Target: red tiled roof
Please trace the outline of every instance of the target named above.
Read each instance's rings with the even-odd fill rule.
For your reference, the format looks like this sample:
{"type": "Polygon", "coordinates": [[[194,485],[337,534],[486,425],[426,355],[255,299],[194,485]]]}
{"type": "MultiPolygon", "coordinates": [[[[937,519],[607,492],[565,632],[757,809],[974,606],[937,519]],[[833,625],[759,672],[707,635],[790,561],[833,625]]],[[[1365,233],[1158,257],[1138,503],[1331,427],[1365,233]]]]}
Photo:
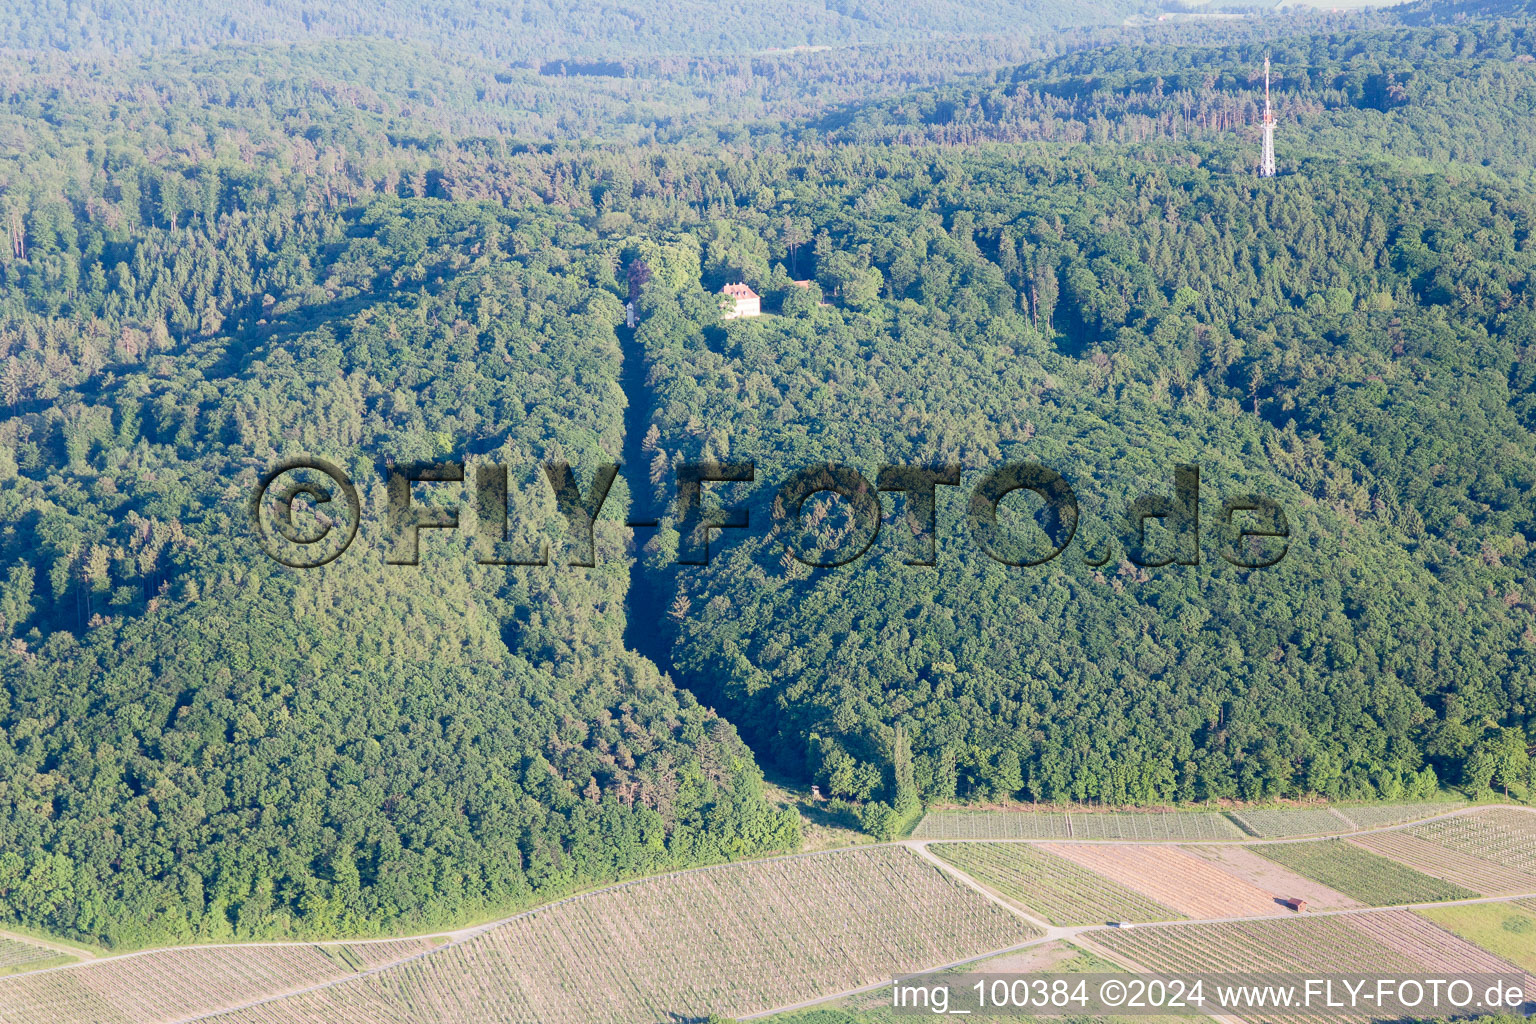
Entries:
{"type": "Polygon", "coordinates": [[[727,284],[722,290],[722,294],[738,300],[743,299],[760,298],[750,287],[743,283],[727,284]]]}

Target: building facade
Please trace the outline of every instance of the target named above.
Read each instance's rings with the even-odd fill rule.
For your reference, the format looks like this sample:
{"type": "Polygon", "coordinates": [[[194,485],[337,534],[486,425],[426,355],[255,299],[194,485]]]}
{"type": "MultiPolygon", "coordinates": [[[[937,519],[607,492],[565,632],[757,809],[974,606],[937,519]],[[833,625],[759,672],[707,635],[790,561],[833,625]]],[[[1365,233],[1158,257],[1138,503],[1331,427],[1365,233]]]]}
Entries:
{"type": "Polygon", "coordinates": [[[723,315],[725,320],[761,315],[761,297],[744,283],[726,284],[721,290],[723,315]]]}

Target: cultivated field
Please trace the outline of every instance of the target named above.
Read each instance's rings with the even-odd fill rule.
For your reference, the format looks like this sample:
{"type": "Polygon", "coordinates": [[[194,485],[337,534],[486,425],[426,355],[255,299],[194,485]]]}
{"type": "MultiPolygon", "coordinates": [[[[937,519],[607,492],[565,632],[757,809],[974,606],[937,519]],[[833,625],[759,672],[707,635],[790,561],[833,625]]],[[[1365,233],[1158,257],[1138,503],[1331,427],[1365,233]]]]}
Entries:
{"type": "Polygon", "coordinates": [[[914,831],[913,839],[1041,839],[1070,837],[1065,813],[1052,812],[932,811],[925,815],[914,831]]]}
{"type": "Polygon", "coordinates": [[[0,979],[0,1022],[7,1024],[96,1024],[144,1024],[178,1020],[354,974],[358,967],[395,962],[430,947],[428,939],[340,945],[251,945],[192,947],[135,954],[88,962],[75,966],[0,979]]]}
{"type": "Polygon", "coordinates": [[[1092,932],[1088,941],[1123,957],[1145,971],[1263,972],[1280,973],[1300,971],[1410,973],[1431,969],[1440,972],[1510,972],[1509,964],[1408,911],[1387,912],[1169,926],[1123,931],[1092,932]]]}
{"type": "Polygon", "coordinates": [[[1431,876],[1342,840],[1334,839],[1305,843],[1264,844],[1253,847],[1253,851],[1368,905],[1384,905],[1452,900],[1476,897],[1479,893],[1431,876]]]}
{"type": "Polygon", "coordinates": [[[1255,809],[1225,812],[1192,810],[1124,812],[969,811],[963,809],[928,812],[913,833],[913,838],[941,840],[992,839],[1101,839],[1130,842],[1183,841],[1259,838],[1284,838],[1330,835],[1409,822],[1440,814],[1460,806],[1453,802],[1377,805],[1342,808],[1320,807],[1255,809]]]}
{"type": "MultiPolygon", "coordinates": [[[[1037,934],[1022,920],[902,846],[880,846],[736,864],[639,880],[539,908],[456,943],[434,948],[431,940],[313,945],[268,944],[155,951],[0,978],[0,1024],[167,1024],[194,1020],[238,1024],[423,1024],[525,1024],[536,1019],[608,1024],[756,1013],[1025,943],[1037,934]]],[[[1220,843],[1239,831],[1224,815],[1202,812],[1070,814],[944,811],[923,821],[927,830],[963,829],[999,839],[1070,833],[1079,841],[1135,834],[1148,841],[934,842],[929,851],[1014,903],[1059,925],[1135,921],[1141,929],[1088,931],[1075,939],[1148,970],[1508,971],[1510,967],[1471,939],[1528,967],[1536,955],[1536,905],[1494,904],[1404,912],[1285,917],[1276,897],[1302,897],[1316,910],[1462,899],[1479,894],[1536,892],[1536,815],[1494,809],[1352,838],[1283,843],[1220,843]],[[1180,917],[1266,919],[1200,924],[1180,917]]],[[[1266,812],[1246,827],[1272,831],[1317,827],[1316,808],[1266,812]]],[[[56,952],[0,937],[0,967],[27,964],[56,952]]]]}
{"type": "Polygon", "coordinates": [[[1403,830],[1393,830],[1352,837],[1349,841],[1430,875],[1487,895],[1523,895],[1536,894],[1536,876],[1462,851],[1435,843],[1403,830]]]}
{"type": "Polygon", "coordinates": [[[1023,843],[941,843],[929,845],[928,849],[1007,898],[1057,924],[1091,924],[1123,920],[1142,922],[1177,919],[1181,914],[1051,852],[1023,843]]]}
{"type": "Polygon", "coordinates": [[[1483,903],[1419,909],[1417,913],[1436,924],[1528,971],[1536,972],[1536,913],[1529,908],[1511,903],[1483,903]]]}
{"type": "Polygon", "coordinates": [[[54,949],[24,941],[7,937],[0,937],[0,972],[9,972],[50,961],[62,961],[71,957],[54,949]]]}
{"type": "Polygon", "coordinates": [[[1304,899],[1315,909],[1341,909],[1361,906],[1360,901],[1296,873],[1275,862],[1258,855],[1244,845],[1199,845],[1180,848],[1204,860],[1266,892],[1282,897],[1298,897],[1304,899]]]}
{"type": "Polygon", "coordinates": [[[1206,918],[1280,913],[1282,909],[1275,903],[1273,894],[1260,889],[1176,847],[1096,844],[1054,844],[1043,847],[1189,917],[1206,918]]]}
{"type": "Polygon", "coordinates": [[[1125,841],[1151,841],[1217,839],[1241,839],[1244,835],[1225,815],[1215,812],[1183,811],[1128,813],[1111,812],[1087,814],[1070,812],[1067,816],[1071,837],[1075,839],[1103,839],[1125,841]]]}
{"type": "MultiPolygon", "coordinates": [[[[1389,911],[1384,913],[1349,915],[1351,925],[1425,967],[1449,973],[1511,973],[1512,965],[1488,951],[1453,934],[1411,911],[1389,911]]],[[[1525,986],[1529,992],[1536,992],[1531,978],[1525,978],[1525,986]]]]}
{"type": "MultiPolygon", "coordinates": [[[[1038,973],[1065,974],[1099,973],[1103,974],[1124,973],[1124,969],[1103,956],[1058,941],[1039,945],[1025,951],[983,961],[956,969],[958,973],[1015,974],[1038,973]]],[[[892,989],[886,986],[876,990],[839,999],[831,1003],[761,1018],[759,1024],[916,1024],[911,1012],[899,1012],[892,1008],[892,989]]],[[[1123,1017],[1107,1016],[1092,1018],[1093,1024],[1192,1024],[1210,1019],[1202,1017],[1147,1016],[1123,1017]]],[[[1084,1018],[1034,1017],[1021,1013],[988,1013],[986,1021],[1003,1021],[1012,1024],[1060,1024],[1084,1018]]]]}
{"type": "Polygon", "coordinates": [[[1104,931],[1085,936],[1089,944],[1121,957],[1138,971],[1163,972],[1196,971],[1214,973],[1325,971],[1340,973],[1359,971],[1410,972],[1421,965],[1352,926],[1350,916],[1300,917],[1289,919],[1217,923],[1125,931],[1104,931]]]}
{"type": "Polygon", "coordinates": [[[1489,808],[1475,813],[1413,826],[1408,830],[1411,834],[1436,844],[1517,870],[1536,873],[1536,814],[1507,808],[1489,808]]]}
{"type": "Polygon", "coordinates": [[[445,1024],[509,1024],[531,1020],[569,1020],[595,1024],[752,1013],[1025,942],[1035,934],[1022,920],[964,886],[908,849],[884,846],[750,863],[648,879],[566,901],[525,914],[476,937],[376,975],[215,1018],[223,1024],[311,1024],[341,1020],[406,1021],[424,1019],[445,1024]]]}
{"type": "MultiPolygon", "coordinates": [[[[1336,973],[1432,975],[1485,973],[1510,974],[1515,970],[1499,958],[1407,911],[1381,912],[1188,925],[1168,925],[1129,931],[1099,931],[1078,939],[1122,958],[1126,964],[1142,971],[1230,973],[1239,974],[1336,973]]],[[[1249,1022],[1299,1019],[1297,1014],[1244,1014],[1249,1022]]],[[[1314,1019],[1365,1021],[1372,1018],[1367,1014],[1314,1019]]],[[[1528,996],[1536,990],[1528,977],[1525,985],[1528,996]]]]}
{"type": "Polygon", "coordinates": [[[1356,830],[1356,825],[1346,817],[1328,808],[1279,808],[1230,812],[1233,819],[1250,835],[1261,838],[1280,838],[1332,834],[1356,830]]]}
{"type": "MultiPolygon", "coordinates": [[[[959,968],[956,973],[987,973],[991,975],[1010,975],[1014,973],[1051,973],[1055,975],[1077,975],[1081,973],[1124,973],[1124,969],[1103,956],[1057,941],[959,968]]],[[[809,1009],[780,1013],[760,1019],[760,1024],[914,1024],[912,1013],[892,1009],[891,987],[850,996],[809,1009]]],[[[1196,1021],[1210,1021],[1202,1016],[1095,1016],[1093,1024],[1192,1024],[1196,1021]]],[[[1041,1024],[1062,1024],[1087,1018],[1047,1018],[1016,1013],[989,1012],[985,1019],[1020,1024],[1037,1021],[1041,1024]]]]}
{"type": "Polygon", "coordinates": [[[1335,809],[1361,829],[1385,827],[1418,820],[1451,811],[1464,805],[1460,802],[1448,801],[1417,804],[1396,805],[1392,804],[1352,806],[1335,809]]]}
{"type": "Polygon", "coordinates": [[[1244,838],[1245,833],[1222,813],[1197,811],[1100,812],[966,811],[935,811],[926,815],[912,835],[917,839],[1100,839],[1122,841],[1181,841],[1244,838]]]}
{"type": "MultiPolygon", "coordinates": [[[[760,1019],[756,1024],[913,1024],[924,1017],[915,1015],[909,1010],[899,1012],[889,1007],[890,989],[881,991],[881,1002],[870,1000],[870,1005],[825,1007],[816,1007],[760,1019]]],[[[989,1012],[986,1021],[1013,1024],[1061,1024],[1065,1021],[1098,1024],[1209,1024],[1209,1017],[1134,1016],[1072,1017],[1042,1017],[1002,1012],[989,1012]]],[[[935,1015],[929,1014],[934,1019],[943,1019],[935,1015]]]]}

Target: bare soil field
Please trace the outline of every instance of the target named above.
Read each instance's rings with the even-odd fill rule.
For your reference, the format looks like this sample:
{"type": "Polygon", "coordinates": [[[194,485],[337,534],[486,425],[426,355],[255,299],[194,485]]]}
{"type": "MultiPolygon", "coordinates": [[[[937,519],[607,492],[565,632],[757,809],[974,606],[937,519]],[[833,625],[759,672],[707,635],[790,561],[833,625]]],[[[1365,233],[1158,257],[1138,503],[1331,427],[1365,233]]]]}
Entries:
{"type": "Polygon", "coordinates": [[[1315,909],[1341,909],[1362,906],[1359,901],[1320,883],[1302,876],[1241,846],[1202,845],[1181,848],[1190,854],[1207,861],[1224,871],[1266,892],[1282,897],[1300,897],[1315,909]]]}
{"type": "Polygon", "coordinates": [[[1189,917],[1208,918],[1281,913],[1284,909],[1275,902],[1275,895],[1225,871],[1205,860],[1172,846],[1059,844],[1049,844],[1042,847],[1142,894],[1189,917]]]}
{"type": "Polygon", "coordinates": [[[1042,973],[1052,971],[1081,954],[1079,950],[1065,942],[1058,940],[994,958],[977,965],[974,970],[990,973],[1042,973]]]}

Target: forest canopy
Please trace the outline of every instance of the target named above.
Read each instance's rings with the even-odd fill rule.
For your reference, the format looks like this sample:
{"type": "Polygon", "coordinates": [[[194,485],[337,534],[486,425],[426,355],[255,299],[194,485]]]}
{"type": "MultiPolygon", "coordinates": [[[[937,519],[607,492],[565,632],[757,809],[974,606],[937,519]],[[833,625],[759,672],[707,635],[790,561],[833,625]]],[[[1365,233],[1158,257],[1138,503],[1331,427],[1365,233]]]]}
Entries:
{"type": "MultiPolygon", "coordinates": [[[[1536,682],[1536,184],[1529,175],[1536,37],[1521,7],[1407,8],[1345,14],[1235,10],[1156,21],[1141,7],[997,4],[767,4],[702,15],[697,4],[595,6],[585,19],[522,3],[498,12],[493,33],[471,8],[270,4],[259,21],[173,3],[69,18],[47,5],[7,12],[0,106],[0,919],[108,944],[416,930],[477,920],[615,878],[798,847],[800,818],[771,799],[763,771],[855,804],[880,836],[923,802],[1023,800],[1117,804],[1413,796],[1528,785],[1536,682]],[[514,546],[569,540],[541,467],[565,462],[584,487],[600,464],[626,463],[596,526],[594,567],[495,565],[476,557],[468,485],[418,484],[416,503],[465,507],[461,530],[424,531],[420,565],[387,565],[381,521],[388,470],[412,462],[506,467],[514,546]],[[909,566],[905,497],[882,493],[885,527],[863,559],[823,570],[794,559],[773,489],[798,468],[821,464],[958,466],[962,488],[939,487],[935,566],[909,566]],[[245,516],[250,490],[269,466],[296,454],[326,458],[360,484],[365,521],[353,546],[328,566],[296,572],[261,554],[245,516]],[[1046,566],[1004,566],[973,545],[961,498],[987,470],[1018,461],[1045,464],[1069,480],[1083,508],[1074,546],[1046,566]],[[746,507],[753,529],[718,531],[708,567],[678,566],[675,512],[650,531],[625,525],[632,508],[672,509],[676,463],[753,461],[754,482],[711,487],[712,500],[746,507]],[[1172,494],[1176,464],[1202,467],[1200,564],[1147,566],[1129,557],[1123,513],[1138,495],[1172,494]],[[1278,565],[1245,570],[1207,545],[1226,496],[1252,492],[1285,509],[1289,549],[1278,565]],[[1279,175],[1256,177],[1264,54],[1274,61],[1279,175]],[[767,315],[724,320],[719,291],[745,282],[767,315]]],[[[833,551],[853,534],[847,503],[819,496],[803,507],[814,548],[833,551]]],[[[1004,526],[1029,537],[1033,506],[1005,502],[1004,526]]]]}

